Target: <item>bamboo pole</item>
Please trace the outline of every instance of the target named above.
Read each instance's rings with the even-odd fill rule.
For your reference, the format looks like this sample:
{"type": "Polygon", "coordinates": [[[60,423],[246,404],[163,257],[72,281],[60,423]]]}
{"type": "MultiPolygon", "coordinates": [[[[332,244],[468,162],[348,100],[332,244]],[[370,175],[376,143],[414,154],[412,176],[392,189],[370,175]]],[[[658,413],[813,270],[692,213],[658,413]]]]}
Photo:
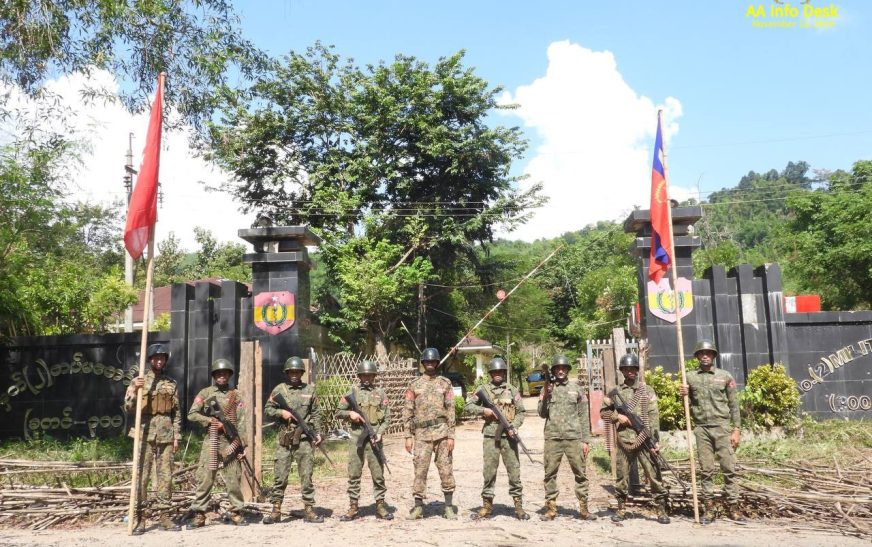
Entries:
{"type": "MultiPolygon", "coordinates": [[[[670,245],[673,255],[670,269],[671,273],[673,301],[676,317],[675,323],[679,356],[679,367],[681,375],[682,385],[687,385],[687,381],[683,340],[681,317],[679,305],[679,294],[677,288],[677,258],[672,221],[671,203],[669,203],[667,157],[665,144],[663,144],[663,161],[664,177],[667,182],[667,194],[665,198],[669,204],[667,208],[668,226],[670,245]]],[[[684,395],[683,402],[686,424],[687,441],[690,464],[690,468],[694,515],[695,522],[700,523],[698,501],[695,461],[693,454],[693,450],[690,409],[689,402],[689,395],[684,395]]],[[[658,110],[658,127],[662,128],[662,110],[658,110]]]]}

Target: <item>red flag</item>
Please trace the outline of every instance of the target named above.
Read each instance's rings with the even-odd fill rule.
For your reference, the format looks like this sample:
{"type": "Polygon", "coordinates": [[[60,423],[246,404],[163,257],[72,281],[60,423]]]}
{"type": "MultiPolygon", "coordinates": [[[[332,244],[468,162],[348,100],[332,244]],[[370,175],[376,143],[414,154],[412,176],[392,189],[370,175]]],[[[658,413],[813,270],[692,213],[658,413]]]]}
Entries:
{"type": "Polygon", "coordinates": [[[666,177],[660,117],[658,114],[658,122],[652,171],[652,178],[650,208],[650,217],[652,229],[650,257],[648,275],[655,283],[659,283],[671,264],[673,255],[671,243],[668,185],[666,177]]]}
{"type": "Polygon", "coordinates": [[[152,108],[142,162],[138,174],[137,180],[130,200],[124,235],[125,246],[132,258],[138,259],[147,245],[157,219],[157,198],[162,120],[162,109],[163,73],[158,80],[158,88],[152,108]]]}

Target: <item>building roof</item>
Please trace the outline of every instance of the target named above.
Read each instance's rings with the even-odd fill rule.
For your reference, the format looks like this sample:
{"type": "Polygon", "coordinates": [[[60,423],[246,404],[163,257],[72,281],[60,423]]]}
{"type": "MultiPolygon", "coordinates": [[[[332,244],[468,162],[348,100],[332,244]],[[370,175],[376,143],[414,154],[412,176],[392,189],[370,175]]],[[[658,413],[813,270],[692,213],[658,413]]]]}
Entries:
{"type": "Polygon", "coordinates": [[[504,352],[502,348],[486,340],[470,335],[463,340],[457,349],[457,353],[479,353],[496,354],[504,352]]]}

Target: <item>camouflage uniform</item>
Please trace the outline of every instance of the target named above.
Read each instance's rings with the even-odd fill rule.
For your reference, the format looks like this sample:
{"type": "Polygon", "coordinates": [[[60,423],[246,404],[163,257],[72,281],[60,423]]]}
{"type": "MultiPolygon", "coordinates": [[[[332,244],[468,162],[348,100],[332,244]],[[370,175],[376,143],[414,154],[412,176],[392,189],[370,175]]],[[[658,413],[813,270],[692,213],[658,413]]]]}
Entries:
{"type": "MultiPolygon", "coordinates": [[[[629,474],[631,462],[635,459],[648,477],[652,494],[656,505],[662,505],[668,497],[668,491],[663,485],[660,469],[652,463],[651,458],[642,452],[647,450],[644,446],[635,448],[633,446],[637,439],[637,433],[628,425],[621,425],[618,420],[619,413],[615,411],[610,401],[606,399],[603,403],[600,414],[604,421],[614,423],[617,430],[617,441],[616,462],[617,476],[615,486],[615,493],[620,506],[628,495],[629,474]]],[[[617,389],[631,411],[642,419],[650,432],[654,443],[659,442],[659,415],[656,396],[653,389],[637,381],[633,385],[623,384],[617,389]]]]}
{"type": "Polygon", "coordinates": [[[413,381],[406,391],[403,414],[404,433],[406,439],[414,438],[414,472],[413,495],[417,501],[425,497],[427,475],[431,459],[435,456],[436,466],[440,476],[442,489],[445,494],[452,494],[455,488],[455,481],[452,468],[452,454],[448,449],[446,441],[454,438],[455,417],[454,404],[454,395],[450,380],[444,377],[423,375],[413,381]]]}
{"type": "Polygon", "coordinates": [[[586,505],[588,496],[589,484],[586,474],[586,460],[582,445],[590,442],[590,424],[588,402],[583,390],[576,382],[567,380],[562,383],[558,382],[553,383],[550,404],[546,407],[544,403],[545,392],[539,395],[538,414],[546,419],[544,430],[544,478],[546,502],[553,502],[558,498],[557,475],[562,458],[565,455],[575,477],[575,493],[578,500],[586,505]]]}
{"type": "MultiPolygon", "coordinates": [[[[347,492],[350,500],[355,501],[359,500],[362,471],[365,458],[368,464],[373,483],[373,492],[376,501],[384,500],[386,493],[384,470],[368,441],[358,447],[358,440],[365,430],[361,424],[350,422],[350,428],[348,473],[349,477],[347,492]]],[[[360,408],[364,412],[364,417],[373,428],[377,436],[383,436],[390,424],[391,414],[388,398],[383,388],[378,387],[359,385],[352,388],[352,393],[360,408]]],[[[337,419],[349,420],[350,407],[343,396],[335,415],[337,419]]]]}
{"type": "MultiPolygon", "coordinates": [[[[312,479],[314,465],[313,460],[313,448],[311,442],[315,439],[308,439],[301,431],[298,436],[295,422],[291,419],[280,427],[275,455],[275,478],[270,500],[274,504],[281,504],[285,494],[292,462],[296,461],[301,482],[302,498],[305,505],[310,506],[315,505],[315,491],[312,479]]],[[[280,394],[288,405],[298,411],[308,425],[316,432],[320,432],[322,425],[314,385],[301,382],[295,386],[289,382],[282,382],[274,388],[265,406],[265,416],[283,422],[282,410],[274,400],[280,394]]]]}
{"type": "MultiPolygon", "coordinates": [[[[140,500],[146,495],[148,483],[153,471],[157,486],[156,494],[160,504],[168,507],[171,500],[173,448],[173,443],[181,439],[181,414],[176,381],[162,374],[157,378],[152,370],[145,373],[142,397],[142,404],[140,456],[140,500]]],[[[126,391],[124,403],[126,411],[130,413],[135,411],[137,396],[136,388],[131,384],[126,391]]],[[[128,436],[134,437],[134,431],[132,427],[128,436]]]]}
{"type": "Polygon", "coordinates": [[[702,493],[703,500],[711,502],[713,495],[713,477],[716,472],[716,461],[720,464],[720,468],[724,476],[725,492],[728,505],[735,505],[739,499],[739,490],[736,481],[735,466],[736,462],[735,453],[730,442],[731,431],[740,428],[740,415],[735,381],[728,371],[712,367],[707,373],[701,370],[687,372],[687,384],[689,388],[690,406],[700,466],[702,493]]]}
{"type": "MultiPolygon", "coordinates": [[[[483,474],[484,482],[481,497],[489,500],[494,498],[494,489],[499,463],[501,456],[507,472],[509,481],[509,493],[513,498],[522,496],[522,485],[520,477],[520,466],[518,446],[516,442],[509,442],[504,431],[499,439],[495,439],[496,432],[499,424],[495,417],[494,419],[486,419],[482,430],[483,436],[483,474]]],[[[503,413],[506,418],[516,429],[520,427],[524,420],[524,408],[521,395],[515,387],[505,383],[497,385],[490,382],[483,387],[488,397],[503,413]]],[[[467,410],[474,415],[482,415],[485,408],[478,404],[477,392],[470,395],[467,399],[467,410]]]]}
{"type": "MultiPolygon", "coordinates": [[[[214,397],[227,417],[232,421],[234,414],[236,418],[236,425],[241,439],[245,438],[247,424],[244,407],[238,390],[227,387],[209,386],[198,393],[188,413],[188,420],[209,429],[211,418],[203,412],[205,401],[214,397]]],[[[229,444],[223,432],[218,434],[218,457],[219,467],[223,466],[222,475],[233,511],[238,514],[243,508],[243,500],[241,488],[241,464],[234,456],[225,456],[229,444]]],[[[209,469],[210,450],[208,433],[202,446],[198,467],[198,484],[191,508],[194,512],[203,513],[207,510],[217,471],[209,469]]]]}

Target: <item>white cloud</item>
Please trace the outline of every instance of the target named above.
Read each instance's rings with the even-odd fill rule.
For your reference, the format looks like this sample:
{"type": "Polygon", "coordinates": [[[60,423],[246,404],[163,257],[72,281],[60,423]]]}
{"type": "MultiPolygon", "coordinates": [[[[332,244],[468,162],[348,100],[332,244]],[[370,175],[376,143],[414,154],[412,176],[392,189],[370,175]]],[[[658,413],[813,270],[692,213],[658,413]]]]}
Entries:
{"type": "MultiPolygon", "coordinates": [[[[82,138],[88,144],[80,166],[70,166],[69,190],[71,199],[103,203],[107,204],[125,199],[123,180],[129,134],[133,134],[133,167],[137,170],[141,162],[148,122],[148,112],[131,115],[119,102],[83,101],[80,93],[88,86],[102,88],[112,94],[118,93],[118,85],[110,73],[96,70],[89,78],[77,73],[47,83],[46,88],[58,96],[61,104],[71,111],[64,125],[58,120],[50,129],[44,123],[42,129],[60,131],[67,129],[67,134],[82,138]]],[[[199,226],[210,230],[218,240],[245,243],[236,235],[238,229],[250,226],[254,216],[238,213],[238,206],[227,194],[205,191],[203,183],[211,187],[219,186],[230,177],[196,156],[190,148],[185,132],[164,130],[162,143],[160,171],[164,204],[159,208],[156,236],[158,243],[166,238],[172,230],[187,250],[196,250],[194,228],[199,226]]],[[[19,115],[33,117],[33,112],[45,106],[25,98],[14,92],[6,105],[21,109],[19,115]]]]}
{"type": "MultiPolygon", "coordinates": [[[[532,154],[524,172],[530,177],[522,183],[526,187],[540,181],[550,201],[525,225],[505,236],[527,240],[556,236],[568,231],[573,231],[600,220],[623,220],[635,204],[647,209],[650,192],[651,157],[656,129],[657,109],[663,109],[665,142],[678,132],[677,120],[681,115],[681,103],[676,99],[668,96],[660,106],[634,90],[624,81],[612,52],[591,50],[567,41],[551,43],[547,52],[549,62],[546,74],[528,85],[518,87],[513,94],[506,92],[500,101],[518,104],[519,108],[507,113],[521,117],[525,126],[535,131],[541,142],[532,154]]],[[[686,196],[688,191],[673,186],[670,193],[678,198],[686,196]]]]}

